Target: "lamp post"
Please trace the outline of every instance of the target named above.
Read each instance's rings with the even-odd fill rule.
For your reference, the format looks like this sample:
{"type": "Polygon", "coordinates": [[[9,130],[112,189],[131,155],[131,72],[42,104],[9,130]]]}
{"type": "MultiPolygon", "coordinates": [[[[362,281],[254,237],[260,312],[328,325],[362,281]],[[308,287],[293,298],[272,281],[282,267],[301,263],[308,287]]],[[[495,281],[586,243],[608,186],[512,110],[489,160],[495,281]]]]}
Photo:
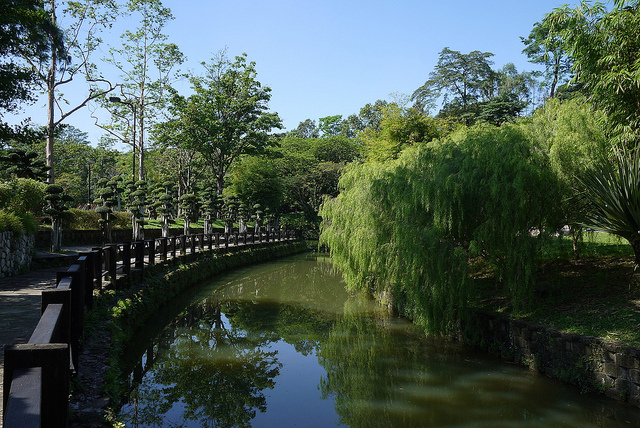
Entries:
{"type": "Polygon", "coordinates": [[[88,203],[90,206],[92,202],[91,199],[91,166],[93,162],[91,161],[87,161],[86,164],[87,164],[88,174],[87,180],[88,190],[88,194],[87,192],[88,198],[88,203]]]}
{"type": "Polygon", "coordinates": [[[111,102],[124,104],[130,107],[133,113],[133,127],[132,150],[132,179],[135,183],[136,159],[136,131],[137,115],[137,111],[136,104],[130,101],[123,100],[119,97],[109,97],[109,101],[111,102]]]}

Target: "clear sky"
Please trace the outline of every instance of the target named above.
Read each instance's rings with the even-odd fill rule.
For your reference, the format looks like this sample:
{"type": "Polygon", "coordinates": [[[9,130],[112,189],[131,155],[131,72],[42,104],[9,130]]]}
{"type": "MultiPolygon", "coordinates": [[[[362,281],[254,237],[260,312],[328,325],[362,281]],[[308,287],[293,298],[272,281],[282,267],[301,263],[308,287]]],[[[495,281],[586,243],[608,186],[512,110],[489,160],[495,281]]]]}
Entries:
{"type": "MultiPolygon", "coordinates": [[[[576,5],[576,1],[548,0],[227,0],[164,0],[163,4],[171,9],[175,18],[165,29],[170,41],[177,44],[188,58],[182,70],[202,73],[201,62],[210,60],[212,54],[226,48],[230,57],[245,53],[256,63],[259,82],[272,88],[271,110],[279,113],[287,130],[295,128],[300,121],[338,114],[345,116],[358,112],[362,106],[380,99],[393,100],[392,94],[409,95],[425,82],[437,62],[439,52],[445,47],[465,53],[475,50],[494,53],[494,69],[512,61],[519,71],[540,69],[527,61],[520,38],[528,35],[534,23],[541,20],[545,14],[564,4],[576,5]]],[[[66,122],[88,133],[94,145],[103,133],[84,110],[74,114],[66,122]]],[[[24,111],[21,117],[31,116],[35,123],[44,124],[47,119],[43,101],[24,111]]],[[[118,44],[121,29],[116,28],[104,38],[106,43],[118,44]]],[[[64,88],[65,94],[72,98],[86,90],[81,86],[64,88]]],[[[187,96],[189,89],[187,82],[178,85],[179,91],[187,96]]],[[[96,112],[103,122],[108,122],[108,113],[96,112]]]]}

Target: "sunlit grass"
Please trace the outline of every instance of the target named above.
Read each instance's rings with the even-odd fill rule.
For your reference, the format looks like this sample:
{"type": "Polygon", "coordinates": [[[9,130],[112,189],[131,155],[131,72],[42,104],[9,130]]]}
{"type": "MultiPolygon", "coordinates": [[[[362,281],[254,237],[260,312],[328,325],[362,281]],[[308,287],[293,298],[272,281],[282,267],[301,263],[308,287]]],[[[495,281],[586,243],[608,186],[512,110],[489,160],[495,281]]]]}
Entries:
{"type": "Polygon", "coordinates": [[[640,280],[633,268],[633,250],[627,242],[609,234],[599,233],[586,234],[580,245],[580,258],[574,261],[571,238],[557,238],[543,248],[538,274],[538,285],[544,284],[546,293],[534,292],[527,308],[519,313],[513,311],[510,302],[492,276],[493,270],[485,263],[478,263],[473,266],[478,294],[477,307],[519,319],[550,326],[567,332],[602,338],[609,341],[615,341],[631,346],[640,346],[640,280]]]}

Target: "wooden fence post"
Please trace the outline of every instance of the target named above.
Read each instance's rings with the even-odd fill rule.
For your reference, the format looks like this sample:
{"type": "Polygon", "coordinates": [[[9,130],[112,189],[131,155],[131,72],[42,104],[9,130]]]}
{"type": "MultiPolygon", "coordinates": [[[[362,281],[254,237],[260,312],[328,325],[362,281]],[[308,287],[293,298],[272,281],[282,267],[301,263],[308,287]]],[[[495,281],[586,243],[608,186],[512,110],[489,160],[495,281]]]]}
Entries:
{"type": "Polygon", "coordinates": [[[202,234],[198,234],[198,243],[199,251],[202,252],[203,252],[205,248],[204,243],[204,233],[200,233],[202,234]]]}
{"type": "Polygon", "coordinates": [[[150,239],[152,240],[147,240],[146,242],[148,246],[148,265],[151,266],[155,265],[156,249],[156,240],[154,239],[150,239]]]}
{"type": "Polygon", "coordinates": [[[123,270],[123,274],[126,275],[130,275],[131,273],[131,263],[132,243],[130,242],[124,242],[122,245],[122,250],[123,270]]]}
{"type": "Polygon", "coordinates": [[[70,290],[71,288],[71,302],[70,315],[71,319],[70,334],[70,343],[72,351],[72,357],[74,368],[78,369],[78,358],[80,350],[80,344],[83,337],[85,308],[84,307],[84,288],[81,279],[80,265],[75,264],[71,266],[66,272],[57,272],[57,284],[64,278],[71,277],[70,290]]]}
{"type": "Polygon", "coordinates": [[[172,262],[176,264],[177,240],[176,236],[171,236],[170,239],[171,252],[172,262]]]}
{"type": "Polygon", "coordinates": [[[192,260],[195,259],[196,255],[196,235],[189,235],[190,251],[190,257],[192,260]]]}
{"type": "Polygon", "coordinates": [[[162,237],[161,239],[160,237],[160,248],[161,254],[160,258],[163,263],[166,263],[167,259],[168,244],[168,240],[166,237],[162,237]]]}
{"type": "Polygon", "coordinates": [[[84,302],[86,307],[89,309],[93,308],[93,291],[94,287],[92,253],[88,253],[84,252],[79,254],[77,261],[81,264],[84,271],[83,275],[84,279],[83,281],[83,285],[85,289],[85,298],[84,302]]]}
{"type": "Polygon", "coordinates": [[[143,275],[144,269],[144,241],[137,241],[133,243],[134,248],[135,256],[134,268],[140,272],[140,277],[144,276],[143,275]]]}
{"type": "Polygon", "coordinates": [[[71,320],[71,289],[66,288],[64,289],[43,290],[41,296],[41,315],[49,304],[62,304],[63,306],[61,317],[60,333],[59,342],[70,344],[71,320]]]}
{"type": "Polygon", "coordinates": [[[186,235],[182,235],[178,238],[180,238],[180,244],[181,242],[180,249],[180,254],[181,256],[185,256],[186,254],[186,249],[187,237],[186,235]]]}
{"type": "Polygon", "coordinates": [[[107,249],[106,254],[108,254],[108,258],[107,269],[111,286],[115,288],[117,287],[117,244],[107,244],[106,247],[107,249]]]}
{"type": "Polygon", "coordinates": [[[98,248],[92,248],[93,259],[92,263],[93,265],[93,269],[94,275],[93,273],[95,284],[95,288],[102,291],[102,269],[103,259],[102,250],[98,248]]]}
{"type": "Polygon", "coordinates": [[[24,426],[23,418],[27,415],[20,415],[20,410],[25,407],[20,402],[15,406],[8,401],[15,373],[24,374],[27,372],[19,369],[28,369],[41,366],[41,376],[42,382],[41,389],[37,388],[37,397],[32,397],[40,401],[41,427],[66,427],[68,423],[68,401],[70,380],[69,371],[69,344],[55,343],[53,344],[26,344],[12,345],[5,347],[4,356],[4,394],[5,424],[10,427],[17,426],[24,426]]]}

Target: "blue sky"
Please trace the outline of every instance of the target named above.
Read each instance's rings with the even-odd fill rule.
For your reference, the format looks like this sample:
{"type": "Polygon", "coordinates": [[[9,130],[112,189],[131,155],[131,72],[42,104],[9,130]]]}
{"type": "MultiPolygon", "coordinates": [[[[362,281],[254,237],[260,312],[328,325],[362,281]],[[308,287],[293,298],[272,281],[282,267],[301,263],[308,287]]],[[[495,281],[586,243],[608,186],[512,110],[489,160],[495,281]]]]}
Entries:
{"type": "MultiPolygon", "coordinates": [[[[368,0],[165,0],[164,5],[172,9],[175,19],[165,28],[170,42],[176,43],[189,59],[182,70],[202,73],[201,62],[209,60],[214,53],[226,48],[230,56],[247,53],[249,60],[256,62],[259,82],[272,88],[271,110],[279,113],[287,130],[295,128],[300,121],[338,114],[345,116],[358,112],[361,107],[378,99],[394,100],[392,94],[409,95],[427,79],[437,62],[439,52],[446,47],[466,53],[475,50],[494,53],[494,69],[512,61],[520,71],[539,69],[527,61],[520,38],[528,35],[534,23],[541,20],[545,14],[566,3],[574,5],[576,1],[546,0],[368,0]]],[[[85,111],[76,113],[66,121],[89,134],[92,143],[96,143],[102,134],[85,111]]],[[[43,101],[25,111],[20,117],[31,116],[35,123],[43,124],[47,121],[43,101]]],[[[72,99],[84,91],[83,87],[66,88],[65,93],[72,99]]],[[[104,38],[106,43],[117,43],[119,31],[115,30],[104,38]]],[[[189,89],[188,83],[178,84],[179,91],[187,96],[189,89]]],[[[108,122],[107,112],[96,112],[103,122],[108,122]]]]}

